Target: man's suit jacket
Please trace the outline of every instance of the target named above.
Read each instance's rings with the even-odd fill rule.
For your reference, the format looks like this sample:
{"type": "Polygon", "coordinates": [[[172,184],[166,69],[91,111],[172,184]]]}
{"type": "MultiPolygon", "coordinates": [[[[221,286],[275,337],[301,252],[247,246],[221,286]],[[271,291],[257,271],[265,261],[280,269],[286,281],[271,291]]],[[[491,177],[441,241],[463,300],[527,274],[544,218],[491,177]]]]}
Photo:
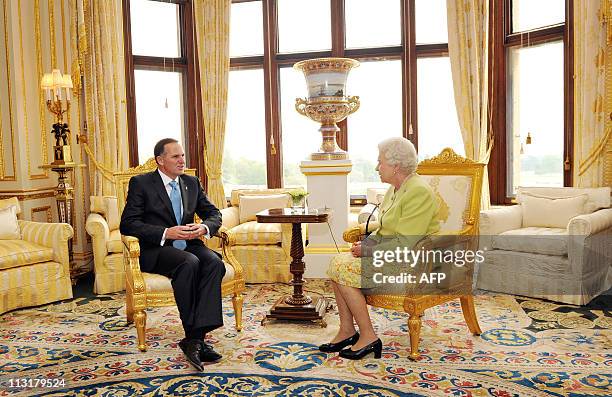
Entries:
{"type": "MultiPolygon", "coordinates": [[[[161,246],[161,242],[164,230],[177,225],[171,202],[158,170],[145,174],[135,176],[130,179],[126,204],[121,217],[120,230],[122,234],[137,237],[140,244],[140,266],[143,271],[151,271],[155,266],[161,246]]],[[[208,200],[197,178],[184,174],[179,177],[179,181],[183,206],[182,225],[194,222],[194,214],[197,214],[208,228],[211,236],[217,232],[222,222],[220,211],[208,200]]],[[[195,244],[204,245],[200,239],[187,240],[187,246],[195,244]]],[[[165,239],[164,246],[172,245],[172,240],[165,239]]]]}

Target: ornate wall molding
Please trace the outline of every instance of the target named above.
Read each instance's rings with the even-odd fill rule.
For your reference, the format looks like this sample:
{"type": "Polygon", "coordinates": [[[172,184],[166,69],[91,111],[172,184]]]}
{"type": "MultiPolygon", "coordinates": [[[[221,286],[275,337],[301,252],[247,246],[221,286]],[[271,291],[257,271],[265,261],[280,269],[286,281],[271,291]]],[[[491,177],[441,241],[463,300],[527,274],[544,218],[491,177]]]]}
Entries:
{"type": "Polygon", "coordinates": [[[7,175],[5,166],[4,145],[4,139],[2,125],[2,120],[6,119],[2,116],[2,110],[0,105],[0,181],[16,181],[16,169],[15,146],[14,131],[13,108],[13,98],[11,84],[11,73],[9,61],[9,40],[8,27],[9,23],[8,12],[8,0],[3,0],[2,4],[4,35],[4,51],[7,82],[7,91],[6,96],[8,104],[8,117],[11,140],[11,145],[10,145],[13,168],[13,175],[7,175]]]}
{"type": "Polygon", "coordinates": [[[17,197],[19,201],[26,201],[39,199],[53,197],[55,196],[54,187],[46,187],[44,188],[32,189],[10,190],[4,190],[0,191],[0,199],[3,199],[13,197],[17,197]]]}

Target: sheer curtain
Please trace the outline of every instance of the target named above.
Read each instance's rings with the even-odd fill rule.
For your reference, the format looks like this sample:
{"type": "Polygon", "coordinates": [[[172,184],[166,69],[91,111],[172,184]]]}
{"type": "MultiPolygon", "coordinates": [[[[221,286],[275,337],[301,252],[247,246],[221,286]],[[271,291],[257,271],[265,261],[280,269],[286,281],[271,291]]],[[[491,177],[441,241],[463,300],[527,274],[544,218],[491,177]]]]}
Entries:
{"type": "Polygon", "coordinates": [[[115,195],[115,190],[112,180],[112,172],[127,168],[128,160],[126,101],[122,14],[121,2],[96,1],[92,0],[75,0],[71,5],[73,41],[73,53],[76,57],[73,61],[73,79],[76,83],[75,92],[80,86],[81,76],[83,76],[85,113],[88,128],[87,143],[81,142],[96,170],[90,173],[90,188],[93,195],[115,195]]]}
{"type": "MultiPolygon", "coordinates": [[[[448,46],[458,118],[467,158],[488,164],[492,142],[488,129],[488,23],[489,17],[488,0],[447,0],[448,46]]],[[[481,206],[484,210],[490,207],[490,200],[487,170],[485,166],[483,181],[483,188],[481,206]]]]}
{"type": "Polygon", "coordinates": [[[229,53],[229,35],[231,0],[194,0],[194,9],[198,60],[199,64],[205,142],[204,149],[205,168],[208,179],[208,198],[219,208],[226,208],[226,201],[222,181],[222,160],[227,112],[228,82],[230,60],[229,53]]]}
{"type": "Polygon", "coordinates": [[[612,29],[610,21],[612,17],[612,1],[600,0],[602,1],[574,1],[574,170],[574,186],[586,187],[608,186],[612,185],[612,127],[610,117],[612,110],[612,29]]]}

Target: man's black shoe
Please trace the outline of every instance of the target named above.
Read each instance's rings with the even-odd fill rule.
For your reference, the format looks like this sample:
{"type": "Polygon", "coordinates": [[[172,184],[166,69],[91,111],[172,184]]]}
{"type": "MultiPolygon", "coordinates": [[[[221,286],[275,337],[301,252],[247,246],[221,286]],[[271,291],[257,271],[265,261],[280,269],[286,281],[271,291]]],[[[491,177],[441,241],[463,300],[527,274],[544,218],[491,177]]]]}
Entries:
{"type": "Polygon", "coordinates": [[[202,348],[201,348],[199,357],[202,362],[214,362],[219,361],[222,357],[222,355],[214,351],[212,347],[208,344],[201,340],[201,344],[202,348]]]}
{"type": "Polygon", "coordinates": [[[193,339],[184,339],[179,342],[179,346],[185,355],[187,359],[194,367],[200,371],[204,370],[203,369],[200,357],[202,349],[202,345],[199,340],[193,339]]]}

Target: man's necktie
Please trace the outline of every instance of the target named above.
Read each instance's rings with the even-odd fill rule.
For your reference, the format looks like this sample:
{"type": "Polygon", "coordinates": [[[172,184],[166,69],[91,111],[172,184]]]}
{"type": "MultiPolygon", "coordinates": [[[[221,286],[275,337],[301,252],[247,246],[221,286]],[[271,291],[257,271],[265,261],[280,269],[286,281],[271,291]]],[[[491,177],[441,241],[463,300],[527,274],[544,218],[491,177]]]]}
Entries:
{"type": "MultiPolygon", "coordinates": [[[[171,181],[170,184],[171,187],[170,198],[177,223],[180,226],[182,218],[181,203],[181,197],[177,181],[171,181]]],[[[184,250],[186,247],[186,240],[173,240],[173,246],[178,249],[184,250]]]]}

